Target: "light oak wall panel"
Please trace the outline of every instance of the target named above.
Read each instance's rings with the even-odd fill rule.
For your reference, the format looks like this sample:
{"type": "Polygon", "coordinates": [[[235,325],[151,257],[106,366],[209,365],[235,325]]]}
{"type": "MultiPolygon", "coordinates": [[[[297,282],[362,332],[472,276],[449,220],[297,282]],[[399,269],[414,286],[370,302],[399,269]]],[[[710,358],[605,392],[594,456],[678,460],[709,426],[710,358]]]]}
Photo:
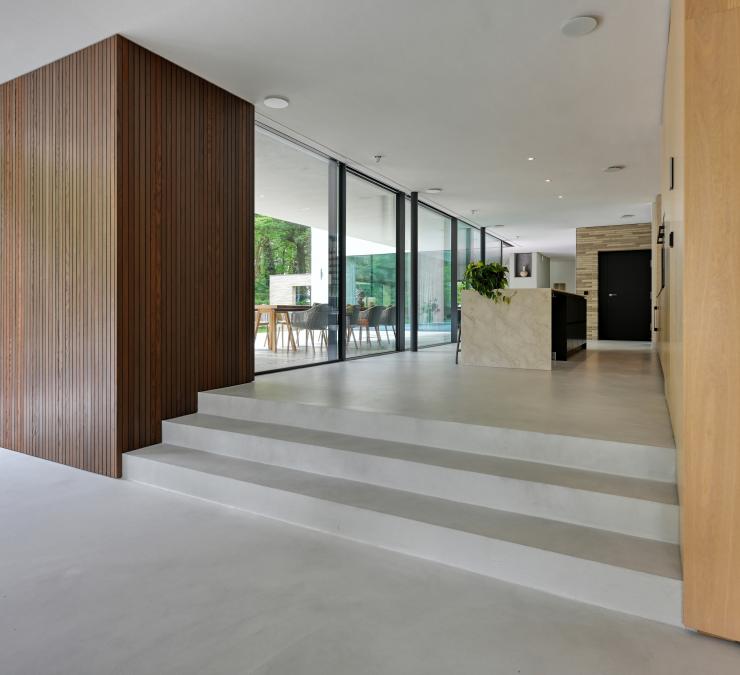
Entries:
{"type": "Polygon", "coordinates": [[[661,210],[660,217],[665,226],[665,286],[657,297],[658,315],[658,351],[664,375],[666,396],[678,449],[679,477],[679,492],[683,473],[680,469],[682,456],[680,451],[684,417],[683,412],[683,303],[685,231],[684,218],[685,178],[685,124],[684,120],[685,76],[685,7],[684,0],[678,0],[672,5],[670,34],[664,91],[662,130],[661,176],[661,210]],[[668,243],[672,233],[674,242],[672,248],[668,243]]]}
{"type": "Polygon", "coordinates": [[[740,33],[740,7],[736,2],[713,3],[725,11],[705,12],[707,5],[697,0],[687,0],[688,17],[685,29],[685,125],[685,242],[683,411],[685,418],[682,443],[682,528],[684,552],[684,616],[687,626],[730,639],[740,640],[740,413],[740,232],[740,33]]]}
{"type": "Polygon", "coordinates": [[[598,339],[598,251],[609,251],[651,249],[651,223],[632,225],[620,225],[578,228],[576,232],[576,292],[582,296],[587,291],[587,339],[592,340],[598,339]]]}

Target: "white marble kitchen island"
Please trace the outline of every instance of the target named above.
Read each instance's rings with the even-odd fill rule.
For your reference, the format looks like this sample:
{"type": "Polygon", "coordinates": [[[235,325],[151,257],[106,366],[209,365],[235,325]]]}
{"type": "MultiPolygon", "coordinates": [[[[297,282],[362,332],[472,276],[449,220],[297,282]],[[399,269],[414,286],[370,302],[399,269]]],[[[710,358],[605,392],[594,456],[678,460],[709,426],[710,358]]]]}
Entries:
{"type": "Polygon", "coordinates": [[[502,293],[511,299],[510,303],[500,302],[496,303],[472,290],[462,291],[462,342],[461,361],[462,365],[547,370],[552,369],[552,290],[548,288],[532,289],[507,289],[502,293]]]}

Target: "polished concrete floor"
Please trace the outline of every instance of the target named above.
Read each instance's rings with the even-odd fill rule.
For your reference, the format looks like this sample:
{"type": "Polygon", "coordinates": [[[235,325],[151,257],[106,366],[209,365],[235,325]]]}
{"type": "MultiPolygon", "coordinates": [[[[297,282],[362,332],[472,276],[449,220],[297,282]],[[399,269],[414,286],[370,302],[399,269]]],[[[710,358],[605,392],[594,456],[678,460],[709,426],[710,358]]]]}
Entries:
{"type": "Polygon", "coordinates": [[[429,348],[415,353],[399,353],[305,370],[265,375],[240,388],[241,395],[403,415],[657,446],[673,448],[674,442],[663,390],[663,381],[657,357],[649,343],[591,342],[588,348],[565,362],[554,362],[552,371],[455,366],[455,345],[429,348]]]}
{"type": "MultiPolygon", "coordinates": [[[[283,332],[279,335],[277,351],[269,350],[266,343],[265,334],[258,335],[255,341],[255,368],[257,372],[271,371],[308,365],[323,364],[329,360],[328,352],[320,340],[319,333],[315,331],[314,346],[306,345],[306,333],[301,331],[298,348],[294,351],[287,346],[287,333],[283,332]]],[[[359,329],[355,329],[355,340],[350,339],[347,348],[347,356],[350,358],[387,353],[395,351],[395,342],[392,332],[381,330],[381,338],[379,342],[375,334],[371,335],[371,340],[360,339],[359,329]]],[[[419,347],[442,344],[450,339],[450,332],[425,331],[419,333],[419,347]]],[[[407,333],[405,338],[408,344],[411,335],[407,333]]]]}
{"type": "Polygon", "coordinates": [[[736,675],[740,670],[740,646],[675,628],[580,604],[443,566],[361,545],[126,481],[115,481],[0,449],[0,651],[0,672],[4,675],[396,675],[507,674],[532,675],[736,675]]]}

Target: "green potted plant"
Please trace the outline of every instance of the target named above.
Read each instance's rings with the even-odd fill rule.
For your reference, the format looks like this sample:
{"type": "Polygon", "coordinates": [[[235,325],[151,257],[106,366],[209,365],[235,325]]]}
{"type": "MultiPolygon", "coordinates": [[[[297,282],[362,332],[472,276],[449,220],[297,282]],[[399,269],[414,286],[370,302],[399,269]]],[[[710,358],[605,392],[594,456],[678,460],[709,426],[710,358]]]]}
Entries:
{"type": "Polygon", "coordinates": [[[507,304],[511,303],[511,297],[503,294],[503,290],[508,287],[508,276],[509,270],[507,266],[496,262],[486,263],[480,261],[470,263],[466,268],[464,275],[465,285],[483,296],[492,300],[496,303],[503,302],[507,304]]]}

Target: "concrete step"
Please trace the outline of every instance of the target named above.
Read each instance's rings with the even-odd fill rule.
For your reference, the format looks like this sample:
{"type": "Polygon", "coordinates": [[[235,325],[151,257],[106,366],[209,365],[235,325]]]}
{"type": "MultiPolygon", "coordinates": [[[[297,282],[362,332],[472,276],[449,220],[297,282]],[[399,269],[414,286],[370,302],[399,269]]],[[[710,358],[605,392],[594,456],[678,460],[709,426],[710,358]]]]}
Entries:
{"type": "Polygon", "coordinates": [[[294,427],[200,414],[194,414],[163,423],[163,441],[167,443],[311,473],[346,479],[494,509],[509,511],[673,543],[678,543],[678,511],[676,489],[672,484],[492,456],[294,427]]]}
{"type": "Polygon", "coordinates": [[[199,393],[199,413],[350,435],[359,437],[445,449],[561,466],[608,474],[675,483],[675,449],[671,448],[520,430],[435,419],[418,418],[371,411],[356,410],[338,405],[333,407],[282,400],[251,397],[243,386],[199,393]]]}
{"type": "Polygon", "coordinates": [[[442,563],[580,601],[671,624],[681,625],[681,591],[679,550],[676,545],[546,519],[452,501],[404,491],[165,444],[123,454],[124,478],[215,502],[344,537],[442,563]]]}

